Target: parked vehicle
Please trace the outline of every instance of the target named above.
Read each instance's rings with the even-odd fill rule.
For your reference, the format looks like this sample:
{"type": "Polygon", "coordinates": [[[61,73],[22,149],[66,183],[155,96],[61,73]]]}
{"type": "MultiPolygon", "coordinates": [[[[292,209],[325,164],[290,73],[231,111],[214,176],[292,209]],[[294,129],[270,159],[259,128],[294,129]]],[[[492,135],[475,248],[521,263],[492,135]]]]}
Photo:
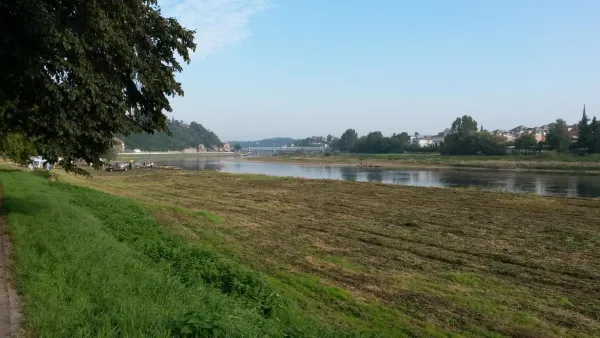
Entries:
{"type": "Polygon", "coordinates": [[[129,168],[129,163],[127,162],[117,162],[108,166],[107,171],[127,171],[129,168]]]}

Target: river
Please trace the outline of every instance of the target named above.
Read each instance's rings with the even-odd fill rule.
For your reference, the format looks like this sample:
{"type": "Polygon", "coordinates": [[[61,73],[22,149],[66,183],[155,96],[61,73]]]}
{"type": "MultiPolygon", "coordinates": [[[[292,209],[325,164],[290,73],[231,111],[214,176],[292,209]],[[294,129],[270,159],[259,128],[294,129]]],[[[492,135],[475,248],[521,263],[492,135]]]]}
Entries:
{"type": "Polygon", "coordinates": [[[167,164],[190,170],[215,170],[230,173],[263,174],[267,175],[319,179],[378,182],[389,184],[429,187],[466,187],[508,192],[531,193],[542,195],[577,197],[589,197],[596,198],[600,197],[600,175],[498,171],[490,171],[447,169],[425,169],[411,168],[390,170],[332,166],[270,163],[209,159],[172,160],[167,164]]]}

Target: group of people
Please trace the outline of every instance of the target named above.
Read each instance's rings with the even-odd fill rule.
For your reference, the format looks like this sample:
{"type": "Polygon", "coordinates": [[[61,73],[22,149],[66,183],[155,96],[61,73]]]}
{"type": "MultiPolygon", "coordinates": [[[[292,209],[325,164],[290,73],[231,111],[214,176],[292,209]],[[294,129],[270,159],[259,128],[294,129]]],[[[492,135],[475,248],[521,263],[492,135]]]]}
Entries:
{"type": "Polygon", "coordinates": [[[146,163],[145,161],[142,165],[144,167],[150,167],[148,168],[153,169],[154,165],[154,164],[155,163],[151,162],[147,164],[146,163]]]}
{"type": "MultiPolygon", "coordinates": [[[[150,163],[143,162],[142,164],[142,168],[145,168],[150,167],[148,168],[153,169],[154,165],[154,162],[150,162],[150,163]]],[[[131,166],[131,161],[130,164],[131,166]]]]}

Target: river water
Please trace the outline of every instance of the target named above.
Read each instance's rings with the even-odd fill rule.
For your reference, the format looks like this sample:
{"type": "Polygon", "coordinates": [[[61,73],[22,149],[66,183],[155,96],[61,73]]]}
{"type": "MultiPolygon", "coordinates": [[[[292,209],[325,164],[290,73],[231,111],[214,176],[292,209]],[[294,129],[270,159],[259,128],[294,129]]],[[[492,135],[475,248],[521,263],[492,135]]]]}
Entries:
{"type": "Polygon", "coordinates": [[[589,197],[596,198],[600,197],[600,175],[566,174],[499,171],[489,171],[446,169],[422,169],[412,168],[388,170],[353,167],[342,167],[323,165],[309,165],[251,162],[213,159],[203,160],[192,159],[171,161],[167,164],[190,170],[216,170],[229,173],[263,174],[276,176],[299,177],[313,179],[323,179],[378,182],[389,184],[430,187],[467,187],[509,192],[522,192],[546,195],[576,197],[589,197]]]}

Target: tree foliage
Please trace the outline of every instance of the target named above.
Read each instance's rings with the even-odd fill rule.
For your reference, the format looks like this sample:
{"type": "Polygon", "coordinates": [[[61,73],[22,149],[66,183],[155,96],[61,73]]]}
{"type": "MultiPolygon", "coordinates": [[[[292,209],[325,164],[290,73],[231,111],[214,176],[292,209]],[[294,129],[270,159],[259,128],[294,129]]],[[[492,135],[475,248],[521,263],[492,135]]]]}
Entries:
{"type": "Polygon", "coordinates": [[[600,122],[594,116],[589,124],[589,119],[586,114],[585,106],[584,106],[582,118],[579,122],[577,126],[577,135],[578,133],[577,147],[587,149],[588,152],[595,153],[600,153],[600,122]]]}
{"type": "Polygon", "coordinates": [[[530,133],[532,134],[524,134],[519,137],[516,139],[514,144],[516,149],[520,149],[529,150],[533,149],[537,144],[538,143],[534,134],[530,133]]]}
{"type": "Polygon", "coordinates": [[[590,124],[591,138],[588,148],[590,152],[599,153],[600,153],[600,122],[598,122],[595,116],[594,116],[590,124]]]}
{"type": "Polygon", "coordinates": [[[108,151],[101,156],[102,159],[109,161],[113,161],[117,160],[119,153],[119,148],[115,145],[113,145],[108,151]]]}
{"type": "Polygon", "coordinates": [[[560,153],[568,153],[571,142],[569,134],[568,127],[566,123],[563,119],[557,119],[555,123],[551,127],[548,132],[546,136],[546,141],[550,148],[550,149],[555,150],[560,153]]]}
{"type": "Polygon", "coordinates": [[[353,129],[347,129],[342,135],[339,140],[337,146],[339,151],[350,151],[354,145],[354,143],[358,140],[358,136],[357,132],[353,129]]]}
{"type": "Polygon", "coordinates": [[[2,3],[0,13],[0,65],[0,135],[11,133],[22,134],[33,140],[38,153],[54,163],[60,155],[68,160],[81,158],[93,163],[112,146],[114,135],[167,130],[165,111],[172,111],[167,96],[183,95],[182,85],[175,80],[174,74],[182,70],[178,57],[189,63],[189,51],[194,49],[193,31],[185,29],[175,19],[162,17],[156,0],[95,0],[50,1],[28,0],[9,0],[2,3]]]}
{"type": "Polygon", "coordinates": [[[380,131],[371,132],[367,135],[359,138],[350,149],[352,152],[361,153],[387,153],[389,149],[389,144],[388,139],[384,137],[380,131]]]}
{"type": "Polygon", "coordinates": [[[332,138],[331,144],[333,149],[343,151],[354,153],[401,153],[408,150],[419,151],[424,149],[417,146],[411,147],[409,142],[410,138],[406,132],[403,132],[399,134],[394,134],[390,137],[386,137],[379,131],[375,131],[361,137],[359,137],[354,129],[347,129],[340,139],[332,138]]]}
{"type": "Polygon", "coordinates": [[[241,143],[235,143],[233,149],[234,151],[238,152],[242,150],[242,148],[240,144],[241,143]]]}
{"type": "Polygon", "coordinates": [[[478,125],[476,121],[472,117],[468,115],[464,115],[463,117],[459,117],[452,123],[451,130],[452,134],[459,134],[463,135],[471,133],[474,133],[478,131],[478,125]]]}
{"type": "Polygon", "coordinates": [[[578,138],[577,143],[579,147],[584,148],[589,147],[592,140],[592,131],[589,124],[589,119],[586,114],[586,110],[584,105],[582,117],[580,121],[577,126],[578,138]]]}
{"type": "Polygon", "coordinates": [[[152,134],[146,133],[134,134],[127,136],[118,136],[125,142],[125,146],[130,150],[137,148],[147,151],[156,151],[179,150],[192,147],[196,148],[199,144],[203,144],[208,148],[217,147],[222,145],[220,139],[212,131],[208,130],[198,123],[192,122],[188,125],[182,121],[172,120],[167,120],[167,126],[170,134],[159,132],[152,134]]]}
{"type": "Polygon", "coordinates": [[[18,164],[25,165],[29,163],[31,159],[31,156],[37,155],[34,145],[33,141],[25,135],[21,133],[9,133],[11,134],[6,134],[2,137],[0,137],[0,154],[3,157],[9,157],[13,161],[18,164]]]}
{"type": "Polygon", "coordinates": [[[451,131],[452,133],[444,138],[444,143],[441,148],[441,153],[445,155],[473,155],[477,154],[488,155],[496,155],[505,154],[506,145],[503,137],[494,135],[486,131],[478,131],[477,126],[477,122],[470,116],[466,115],[456,119],[452,124],[451,131]]]}
{"type": "Polygon", "coordinates": [[[501,155],[506,153],[506,146],[504,137],[494,135],[486,131],[481,131],[464,134],[452,134],[445,137],[444,143],[441,148],[441,153],[444,155],[501,155]]]}

